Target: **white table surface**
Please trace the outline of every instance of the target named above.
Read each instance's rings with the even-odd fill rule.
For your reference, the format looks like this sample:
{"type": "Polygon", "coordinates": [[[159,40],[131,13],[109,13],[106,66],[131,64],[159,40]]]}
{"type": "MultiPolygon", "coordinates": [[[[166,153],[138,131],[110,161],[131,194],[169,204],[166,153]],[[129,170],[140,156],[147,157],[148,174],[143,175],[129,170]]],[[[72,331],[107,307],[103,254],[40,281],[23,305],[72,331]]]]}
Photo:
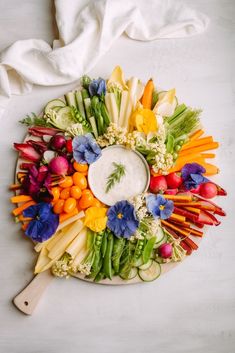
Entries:
{"type": "MultiPolygon", "coordinates": [[[[25,134],[25,128],[17,124],[18,120],[34,110],[37,114],[47,101],[69,90],[73,85],[51,88],[35,87],[32,94],[22,97],[14,97],[1,123],[0,134],[1,171],[0,176],[1,209],[0,216],[1,231],[0,240],[0,353],[7,353],[88,353],[92,352],[145,353],[154,352],[173,353],[233,353],[235,349],[235,259],[234,251],[235,231],[235,190],[234,186],[235,146],[234,136],[235,130],[235,100],[234,61],[235,5],[234,0],[185,0],[185,2],[208,14],[211,19],[210,27],[205,34],[188,39],[154,41],[150,43],[135,42],[123,36],[115,44],[90,74],[94,77],[99,76],[107,77],[116,64],[121,64],[127,76],[136,75],[146,80],[151,76],[155,78],[158,85],[167,89],[176,86],[178,96],[191,106],[204,108],[202,118],[206,131],[222,144],[218,151],[216,162],[221,168],[221,174],[215,178],[229,193],[229,198],[221,198],[217,201],[225,208],[228,214],[220,227],[209,229],[198,250],[181,265],[174,270],[153,283],[118,287],[94,285],[74,279],[53,281],[44,296],[35,314],[30,317],[24,316],[12,305],[11,300],[32,278],[32,270],[35,259],[31,244],[23,239],[18,225],[15,225],[10,214],[12,207],[8,200],[11,194],[6,190],[13,179],[16,154],[11,147],[13,142],[20,142],[25,134]]],[[[45,0],[0,0],[0,50],[17,40],[31,37],[42,38],[51,43],[55,35],[52,19],[52,2],[45,0]]]]}

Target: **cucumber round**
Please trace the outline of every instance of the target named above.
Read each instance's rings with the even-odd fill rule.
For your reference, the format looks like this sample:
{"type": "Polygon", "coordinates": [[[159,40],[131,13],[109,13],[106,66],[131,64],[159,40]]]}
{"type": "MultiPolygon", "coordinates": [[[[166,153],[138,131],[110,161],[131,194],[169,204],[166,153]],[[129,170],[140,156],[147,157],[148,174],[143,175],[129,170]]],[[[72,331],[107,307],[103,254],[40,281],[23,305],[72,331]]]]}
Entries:
{"type": "Polygon", "coordinates": [[[119,275],[123,280],[130,280],[136,277],[138,272],[137,268],[136,267],[132,267],[132,268],[128,276],[129,277],[121,277],[123,276],[119,275]]]}
{"type": "Polygon", "coordinates": [[[143,265],[143,260],[141,255],[136,261],[135,259],[134,266],[137,267],[141,267],[139,266],[143,265]]]}
{"type": "Polygon", "coordinates": [[[167,237],[166,236],[166,235],[161,227],[158,227],[157,240],[157,241],[154,246],[154,249],[158,248],[159,246],[165,242],[166,242],[167,237]]]}
{"type": "Polygon", "coordinates": [[[75,123],[71,114],[71,107],[67,106],[64,107],[62,107],[57,113],[57,119],[56,117],[57,125],[61,130],[66,130],[67,128],[75,123]]]}
{"type": "Polygon", "coordinates": [[[146,282],[150,282],[156,279],[160,276],[161,272],[161,268],[160,264],[155,261],[153,261],[151,265],[148,269],[144,270],[139,270],[138,272],[140,279],[146,282]]]}
{"type": "Polygon", "coordinates": [[[152,264],[153,260],[150,259],[147,263],[140,266],[139,267],[140,270],[147,270],[152,264]]]}
{"type": "Polygon", "coordinates": [[[58,107],[64,107],[66,106],[65,102],[60,99],[55,99],[50,101],[49,101],[46,106],[44,110],[45,114],[48,114],[50,110],[53,110],[54,108],[58,109],[58,107]]]}

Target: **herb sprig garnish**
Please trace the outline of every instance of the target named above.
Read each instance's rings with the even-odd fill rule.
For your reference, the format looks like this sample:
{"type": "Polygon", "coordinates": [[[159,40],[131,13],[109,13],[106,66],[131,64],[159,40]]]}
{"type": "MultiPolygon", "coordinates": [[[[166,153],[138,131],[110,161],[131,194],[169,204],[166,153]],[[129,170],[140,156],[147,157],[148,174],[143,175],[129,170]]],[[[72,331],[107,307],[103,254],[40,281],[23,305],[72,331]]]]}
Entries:
{"type": "Polygon", "coordinates": [[[114,186],[116,184],[120,182],[122,177],[125,176],[126,170],[125,171],[125,167],[123,164],[119,164],[114,162],[111,164],[113,164],[115,168],[113,172],[109,175],[107,179],[106,188],[105,192],[108,193],[114,186]]]}

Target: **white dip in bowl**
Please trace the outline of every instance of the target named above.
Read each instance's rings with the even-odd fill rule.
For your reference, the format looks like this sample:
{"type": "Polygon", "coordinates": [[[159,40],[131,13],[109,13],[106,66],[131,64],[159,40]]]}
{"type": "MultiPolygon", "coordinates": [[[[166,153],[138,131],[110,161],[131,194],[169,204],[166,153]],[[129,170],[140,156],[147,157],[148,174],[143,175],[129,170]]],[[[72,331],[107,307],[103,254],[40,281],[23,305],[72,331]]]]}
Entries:
{"type": "Polygon", "coordinates": [[[150,178],[150,174],[148,165],[143,156],[139,153],[119,145],[113,145],[102,150],[102,155],[97,161],[90,165],[88,173],[88,180],[90,188],[97,199],[109,206],[113,205],[118,201],[124,200],[142,193],[148,189],[150,178]],[[121,164],[125,167],[125,175],[121,178],[120,182],[116,183],[113,188],[111,188],[109,192],[106,192],[107,182],[108,178],[115,168],[114,163],[121,164]]]}

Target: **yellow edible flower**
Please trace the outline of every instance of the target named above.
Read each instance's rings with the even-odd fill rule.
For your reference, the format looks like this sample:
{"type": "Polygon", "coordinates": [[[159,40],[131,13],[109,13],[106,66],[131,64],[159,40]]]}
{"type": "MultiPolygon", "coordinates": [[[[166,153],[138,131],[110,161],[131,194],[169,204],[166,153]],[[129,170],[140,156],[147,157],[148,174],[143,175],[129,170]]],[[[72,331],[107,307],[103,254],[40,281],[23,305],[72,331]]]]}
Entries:
{"type": "Polygon", "coordinates": [[[106,227],[107,222],[107,218],[106,214],[107,212],[107,208],[101,207],[89,207],[85,212],[85,217],[84,224],[93,231],[95,232],[99,232],[105,229],[106,227]]]}
{"type": "Polygon", "coordinates": [[[120,85],[124,90],[128,90],[128,86],[126,84],[123,71],[121,67],[120,66],[116,66],[113,71],[109,79],[107,84],[115,83],[120,85]]]}
{"type": "Polygon", "coordinates": [[[151,132],[156,132],[158,128],[156,117],[154,113],[149,109],[137,108],[137,109],[132,115],[130,121],[130,129],[131,131],[135,129],[136,129],[140,132],[144,132],[146,135],[151,132]]]}

